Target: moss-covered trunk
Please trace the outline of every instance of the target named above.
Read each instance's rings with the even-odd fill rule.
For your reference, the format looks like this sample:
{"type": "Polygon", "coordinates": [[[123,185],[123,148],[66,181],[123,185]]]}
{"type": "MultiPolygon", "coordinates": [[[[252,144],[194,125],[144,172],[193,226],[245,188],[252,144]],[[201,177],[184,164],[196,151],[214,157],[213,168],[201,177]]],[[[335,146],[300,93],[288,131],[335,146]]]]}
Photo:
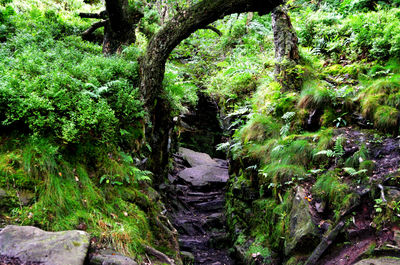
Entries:
{"type": "Polygon", "coordinates": [[[288,16],[286,8],[283,6],[278,6],[272,13],[272,24],[274,36],[275,52],[275,58],[276,62],[275,67],[275,80],[280,83],[282,87],[282,91],[300,89],[301,83],[301,79],[299,75],[299,70],[297,67],[299,61],[298,40],[296,33],[291,23],[290,17],[288,16]]]}
{"type": "Polygon", "coordinates": [[[247,12],[258,12],[262,14],[266,14],[281,3],[281,0],[204,0],[179,13],[168,22],[153,36],[148,45],[147,52],[142,61],[141,66],[141,90],[144,100],[145,105],[149,114],[152,125],[147,132],[152,150],[149,167],[156,175],[155,182],[160,182],[165,172],[168,159],[168,133],[172,129],[171,108],[165,92],[162,85],[165,69],[165,64],[171,51],[183,40],[198,29],[203,28],[214,21],[232,13],[247,12]]]}

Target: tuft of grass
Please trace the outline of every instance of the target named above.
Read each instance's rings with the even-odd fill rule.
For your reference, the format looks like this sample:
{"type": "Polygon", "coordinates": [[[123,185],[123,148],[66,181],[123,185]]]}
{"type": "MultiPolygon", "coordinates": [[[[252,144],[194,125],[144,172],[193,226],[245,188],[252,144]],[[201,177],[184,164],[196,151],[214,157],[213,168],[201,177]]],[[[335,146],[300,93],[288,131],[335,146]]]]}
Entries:
{"type": "Polygon", "coordinates": [[[338,176],[337,170],[334,171],[330,171],[325,174],[319,176],[316,182],[312,188],[312,193],[326,202],[330,209],[334,211],[336,221],[340,216],[341,212],[349,207],[354,196],[350,191],[350,187],[346,184],[341,182],[338,176]]]}
{"type": "Polygon", "coordinates": [[[285,145],[279,145],[271,150],[270,157],[271,161],[278,161],[284,164],[291,164],[300,165],[306,167],[312,159],[312,145],[306,140],[297,140],[285,145]]]}
{"type": "Polygon", "coordinates": [[[275,188],[282,185],[286,182],[288,182],[299,177],[305,177],[306,171],[304,167],[298,165],[288,164],[283,164],[279,162],[275,162],[270,164],[269,164],[262,168],[261,172],[263,176],[263,183],[273,183],[275,188]]]}
{"type": "Polygon", "coordinates": [[[391,132],[398,133],[398,128],[399,112],[400,111],[395,108],[388,106],[379,106],[374,114],[374,125],[379,129],[385,132],[391,132]]]}
{"type": "Polygon", "coordinates": [[[400,107],[400,82],[399,84],[400,77],[399,75],[395,75],[389,78],[382,78],[367,82],[367,87],[359,96],[362,113],[363,116],[373,121],[376,128],[384,132],[393,133],[398,133],[398,118],[400,113],[397,108],[400,107]]]}
{"type": "Polygon", "coordinates": [[[279,123],[271,117],[260,114],[254,114],[246,125],[241,129],[239,133],[243,142],[245,143],[252,142],[256,142],[260,143],[269,138],[274,138],[279,136],[281,127],[279,123]]]}
{"type": "Polygon", "coordinates": [[[331,92],[327,86],[327,83],[319,80],[311,80],[304,83],[302,93],[301,91],[300,99],[298,103],[298,107],[308,109],[322,109],[332,104],[333,96],[331,92]]]}

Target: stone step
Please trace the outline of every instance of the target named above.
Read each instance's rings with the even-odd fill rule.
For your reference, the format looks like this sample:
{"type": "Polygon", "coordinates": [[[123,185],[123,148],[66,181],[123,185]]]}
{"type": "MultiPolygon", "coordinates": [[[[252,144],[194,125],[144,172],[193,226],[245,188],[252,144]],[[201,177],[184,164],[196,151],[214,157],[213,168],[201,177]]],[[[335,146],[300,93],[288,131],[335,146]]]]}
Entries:
{"type": "Polygon", "coordinates": [[[205,202],[197,203],[193,204],[193,206],[197,211],[202,212],[222,212],[224,208],[225,204],[225,200],[223,199],[216,199],[216,200],[205,202]]]}
{"type": "Polygon", "coordinates": [[[206,235],[202,236],[193,236],[181,235],[179,238],[179,243],[180,249],[184,251],[188,251],[194,253],[199,250],[207,250],[208,248],[208,243],[209,239],[206,235]]]}

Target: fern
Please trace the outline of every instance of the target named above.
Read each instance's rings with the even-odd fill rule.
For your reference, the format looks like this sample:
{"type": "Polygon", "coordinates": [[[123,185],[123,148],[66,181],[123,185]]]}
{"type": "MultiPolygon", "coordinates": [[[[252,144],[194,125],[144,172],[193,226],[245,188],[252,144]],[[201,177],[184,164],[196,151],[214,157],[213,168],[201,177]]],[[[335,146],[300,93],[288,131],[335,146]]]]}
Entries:
{"type": "Polygon", "coordinates": [[[343,155],[344,154],[343,143],[345,140],[345,138],[341,136],[337,138],[335,142],[334,151],[336,155],[336,157],[339,157],[343,155]]]}
{"type": "Polygon", "coordinates": [[[354,176],[366,173],[367,171],[366,169],[362,169],[357,171],[353,168],[351,167],[346,167],[342,169],[347,173],[352,176],[354,176]]]}

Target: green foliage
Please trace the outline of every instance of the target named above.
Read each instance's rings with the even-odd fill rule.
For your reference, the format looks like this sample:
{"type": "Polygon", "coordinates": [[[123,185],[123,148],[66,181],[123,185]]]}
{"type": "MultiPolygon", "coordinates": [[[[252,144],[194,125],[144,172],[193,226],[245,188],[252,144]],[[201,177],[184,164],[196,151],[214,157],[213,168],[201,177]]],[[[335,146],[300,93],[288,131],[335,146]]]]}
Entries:
{"type": "Polygon", "coordinates": [[[330,105],[334,101],[334,96],[330,90],[325,82],[313,80],[304,82],[303,87],[298,105],[300,108],[315,109],[322,109],[330,105]]]}
{"type": "Polygon", "coordinates": [[[345,211],[350,205],[354,195],[350,191],[349,186],[341,182],[338,176],[338,172],[336,171],[330,171],[325,174],[318,176],[317,180],[312,189],[313,194],[325,201],[330,208],[335,212],[335,218],[337,221],[340,216],[341,212],[345,211]]]}
{"type": "MultiPolygon", "coordinates": [[[[347,167],[358,168],[362,169],[360,166],[361,163],[365,161],[368,157],[368,152],[367,148],[365,144],[363,144],[359,147],[361,148],[345,161],[345,166],[347,167]]],[[[366,166],[366,163],[365,164],[366,166]]]]}
{"type": "MultiPolygon", "coordinates": [[[[14,32],[15,28],[14,24],[12,20],[12,17],[15,13],[14,9],[9,5],[7,5],[4,7],[0,6],[0,43],[6,41],[9,36],[14,32]]],[[[6,2],[2,4],[6,4],[8,2],[6,2]]]]}
{"type": "Polygon", "coordinates": [[[14,17],[15,25],[19,30],[0,47],[0,53],[5,55],[0,58],[0,72],[2,76],[0,83],[0,121],[3,129],[14,128],[18,127],[20,131],[28,131],[34,135],[53,138],[59,143],[69,144],[90,142],[113,143],[129,143],[133,148],[133,142],[143,135],[136,133],[141,129],[144,113],[137,89],[138,79],[138,71],[137,54],[134,48],[128,48],[121,56],[105,58],[100,53],[102,47],[82,41],[79,37],[71,36],[80,30],[81,25],[66,18],[51,9],[44,11],[34,8],[25,14],[20,14],[14,17]],[[121,129],[131,134],[120,137],[121,129]]]}
{"type": "Polygon", "coordinates": [[[386,132],[398,132],[398,124],[399,110],[395,108],[388,106],[379,106],[376,110],[376,111],[374,115],[374,125],[379,129],[386,132]]]}
{"type": "Polygon", "coordinates": [[[364,0],[355,1],[354,0],[342,1],[341,7],[336,6],[337,10],[333,9],[325,10],[321,8],[317,11],[308,8],[302,8],[300,11],[302,21],[299,33],[300,41],[303,45],[312,47],[315,53],[324,55],[338,60],[343,55],[355,58],[366,56],[372,59],[386,59],[390,57],[399,57],[399,47],[400,42],[398,26],[400,22],[399,11],[397,8],[385,9],[379,9],[375,11],[369,11],[377,6],[371,3],[374,1],[364,0]]]}
{"type": "Polygon", "coordinates": [[[242,127],[238,133],[242,139],[243,143],[254,142],[262,142],[270,137],[273,138],[280,135],[280,128],[279,123],[270,116],[266,116],[259,114],[254,114],[244,127],[242,127]]]}
{"type": "MultiPolygon", "coordinates": [[[[15,204],[16,208],[10,209],[12,221],[22,225],[34,225],[47,230],[55,231],[75,229],[79,225],[83,224],[87,227],[87,231],[98,238],[101,245],[111,247],[126,254],[137,256],[143,251],[143,244],[151,244],[153,239],[150,227],[151,214],[140,209],[136,203],[136,199],[139,195],[149,199],[139,191],[139,181],[142,188],[146,186],[142,181],[147,181],[149,172],[141,171],[134,166],[132,157],[124,153],[109,154],[109,160],[94,171],[78,162],[69,163],[60,152],[59,148],[46,139],[33,137],[28,139],[16,141],[13,145],[2,145],[0,152],[0,187],[18,194],[27,189],[34,194],[34,200],[27,206],[15,204]],[[122,183],[110,183],[111,185],[99,185],[99,180],[105,172],[122,183]]],[[[154,210],[158,205],[154,202],[151,207],[145,211],[154,210]]]]}

